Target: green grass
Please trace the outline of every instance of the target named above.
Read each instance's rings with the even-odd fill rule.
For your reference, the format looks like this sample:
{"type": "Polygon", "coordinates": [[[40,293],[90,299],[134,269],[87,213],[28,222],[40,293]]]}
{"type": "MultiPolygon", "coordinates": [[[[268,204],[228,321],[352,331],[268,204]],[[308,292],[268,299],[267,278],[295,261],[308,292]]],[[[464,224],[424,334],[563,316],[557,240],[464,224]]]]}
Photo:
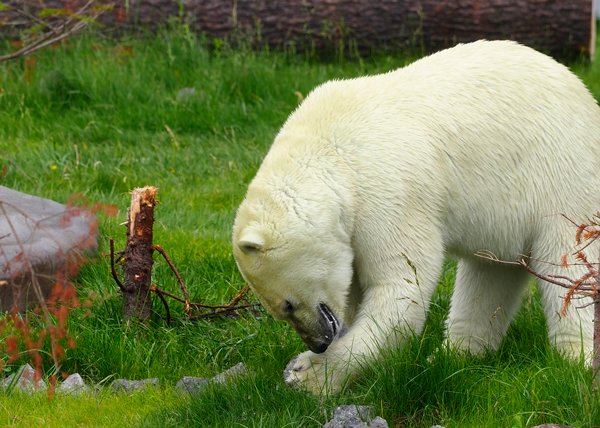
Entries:
{"type": "MultiPolygon", "coordinates": [[[[230,234],[236,208],[280,126],[311,88],[327,80],[383,72],[405,65],[409,60],[401,57],[383,56],[325,63],[285,53],[223,48],[215,52],[202,40],[179,32],[165,32],[154,38],[136,38],[113,42],[91,35],[71,39],[67,46],[37,52],[33,66],[22,59],[0,65],[0,147],[24,169],[30,179],[21,174],[6,157],[0,156],[0,185],[63,202],[71,195],[82,194],[92,203],[116,204],[121,210],[114,219],[100,215],[100,252],[108,252],[108,238],[115,237],[118,249],[124,245],[126,212],[132,188],[149,184],[159,188],[155,242],[165,248],[183,276],[193,301],[218,304],[228,301],[244,285],[230,251],[230,234]],[[194,87],[196,92],[187,98],[177,97],[179,89],[194,87]]],[[[425,332],[401,349],[387,351],[383,359],[369,364],[355,383],[338,396],[320,398],[288,388],[281,380],[286,363],[306,348],[290,327],[261,312],[242,312],[239,317],[165,324],[163,306],[155,300],[152,325],[144,330],[121,323],[121,300],[109,274],[107,261],[99,256],[96,262],[85,266],[76,280],[81,297],[92,297],[92,308],[77,308],[69,318],[70,331],[77,341],[77,348],[67,351],[63,369],[81,374],[87,382],[109,384],[114,378],[160,378],[161,389],[131,396],[103,393],[76,398],[10,395],[0,394],[0,424],[16,426],[272,427],[320,427],[338,404],[372,404],[391,426],[416,427],[528,427],[548,421],[579,427],[600,426],[599,396],[592,388],[592,374],[580,364],[566,362],[553,352],[546,339],[546,328],[536,289],[531,289],[499,352],[475,359],[439,351],[454,275],[454,263],[448,264],[431,308],[425,332]],[[211,377],[239,362],[245,362],[251,374],[226,387],[214,387],[193,399],[177,397],[172,388],[182,376],[211,377]]],[[[571,66],[600,99],[600,60],[590,64],[583,61],[571,66]]],[[[180,288],[165,262],[156,257],[153,283],[177,295],[180,288]]],[[[24,357],[4,369],[6,376],[26,361],[24,357]]],[[[180,318],[183,306],[172,303],[171,312],[180,318]]]]}

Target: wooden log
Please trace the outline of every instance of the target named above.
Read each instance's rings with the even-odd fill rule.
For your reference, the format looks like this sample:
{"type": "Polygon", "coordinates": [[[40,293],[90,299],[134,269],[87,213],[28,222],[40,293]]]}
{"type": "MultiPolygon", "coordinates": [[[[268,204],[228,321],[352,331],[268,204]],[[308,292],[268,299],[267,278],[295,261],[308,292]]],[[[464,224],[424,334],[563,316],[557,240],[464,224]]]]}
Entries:
{"type": "MultiPolygon", "coordinates": [[[[364,50],[385,46],[395,49],[415,48],[429,52],[480,39],[512,39],[561,59],[573,58],[584,52],[592,56],[595,44],[595,21],[592,0],[535,0],[524,1],[502,0],[235,0],[183,0],[183,15],[192,26],[211,38],[227,38],[238,30],[272,46],[288,46],[292,44],[300,48],[310,45],[319,50],[358,48],[364,50]]],[[[125,22],[153,26],[179,14],[179,4],[171,0],[129,0],[125,22]]]]}
{"type": "Polygon", "coordinates": [[[123,261],[123,269],[125,280],[125,289],[123,293],[123,320],[137,319],[141,322],[146,322],[150,320],[151,302],[150,290],[151,284],[151,273],[153,262],[153,231],[155,199],[157,192],[155,187],[135,188],[132,193],[131,205],[129,209],[129,219],[127,225],[127,238],[123,261]]]}
{"type": "MultiPolygon", "coordinates": [[[[592,56],[595,45],[595,19],[592,0],[300,0],[142,0],[114,0],[114,11],[101,16],[99,20],[109,28],[120,27],[130,28],[147,27],[154,30],[171,19],[180,17],[196,31],[204,33],[209,40],[234,38],[277,47],[313,48],[322,52],[356,49],[367,53],[372,49],[389,48],[396,50],[416,49],[427,53],[479,39],[511,39],[549,54],[558,59],[570,59],[584,53],[592,56]]],[[[7,12],[0,12],[0,28],[5,32],[15,33],[20,28],[27,25],[23,18],[7,12]]],[[[85,0],[45,0],[44,7],[76,9],[85,0]]],[[[7,0],[11,5],[23,0],[7,0]]]]}

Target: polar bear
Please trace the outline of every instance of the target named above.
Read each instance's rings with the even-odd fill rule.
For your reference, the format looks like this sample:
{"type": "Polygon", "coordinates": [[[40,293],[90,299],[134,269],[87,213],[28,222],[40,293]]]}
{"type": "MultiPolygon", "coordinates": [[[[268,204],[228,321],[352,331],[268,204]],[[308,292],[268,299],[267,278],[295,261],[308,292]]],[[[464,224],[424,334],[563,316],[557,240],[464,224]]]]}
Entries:
{"type": "MultiPolygon", "coordinates": [[[[447,323],[446,342],[471,353],[498,347],[522,300],[530,275],[521,267],[497,264],[474,256],[482,250],[493,252],[499,259],[513,261],[527,256],[532,269],[546,275],[566,273],[558,266],[540,261],[556,262],[573,247],[575,229],[560,213],[579,223],[600,210],[600,108],[582,82],[564,66],[534,50],[510,41],[479,41],[442,51],[386,74],[327,82],[313,90],[282,126],[238,210],[233,231],[233,252],[241,273],[265,307],[276,319],[288,321],[311,350],[298,356],[285,381],[299,383],[316,392],[334,391],[356,372],[363,358],[376,358],[384,346],[399,346],[407,334],[420,334],[447,253],[460,260],[447,323]]],[[[566,317],[561,315],[563,289],[540,280],[540,287],[550,338],[559,350],[572,357],[592,352],[592,309],[571,307],[566,317]]],[[[583,269],[574,265],[568,276],[578,277],[583,269]]],[[[587,249],[597,258],[598,245],[587,249]]]]}

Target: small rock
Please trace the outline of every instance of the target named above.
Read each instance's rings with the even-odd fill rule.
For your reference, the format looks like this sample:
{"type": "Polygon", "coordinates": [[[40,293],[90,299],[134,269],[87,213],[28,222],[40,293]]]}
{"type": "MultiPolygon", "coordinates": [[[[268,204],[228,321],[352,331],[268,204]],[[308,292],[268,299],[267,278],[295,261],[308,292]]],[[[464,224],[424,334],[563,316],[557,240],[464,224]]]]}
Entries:
{"type": "Polygon", "coordinates": [[[75,373],[70,376],[56,388],[56,393],[61,393],[73,395],[78,395],[82,393],[90,391],[90,387],[86,384],[78,373],[75,373]]]}
{"type": "Polygon", "coordinates": [[[116,380],[111,383],[111,389],[116,392],[125,392],[127,393],[144,391],[148,386],[158,387],[159,381],[156,377],[152,379],[137,380],[119,379],[116,380]]]}
{"type": "Polygon", "coordinates": [[[544,425],[539,425],[533,428],[572,428],[572,427],[564,425],[554,424],[542,424],[544,425]]]}
{"type": "Polygon", "coordinates": [[[210,383],[224,384],[232,380],[233,378],[247,374],[247,370],[243,362],[238,364],[223,372],[215,376],[209,380],[205,378],[193,377],[184,377],[176,384],[175,391],[181,393],[199,394],[203,392],[210,383]]]}
{"type": "Polygon", "coordinates": [[[364,406],[346,405],[337,407],[334,411],[332,420],[325,424],[322,428],[388,428],[387,422],[383,419],[379,417],[372,418],[373,409],[372,406],[364,406]]]}
{"type": "Polygon", "coordinates": [[[435,425],[430,428],[445,428],[439,425],[435,425]]]}
{"type": "Polygon", "coordinates": [[[7,377],[4,381],[3,388],[11,390],[19,390],[30,394],[39,391],[44,391],[47,387],[46,383],[42,380],[36,382],[34,381],[35,371],[29,364],[22,365],[17,372],[7,377]]]}
{"type": "Polygon", "coordinates": [[[201,377],[190,377],[186,376],[179,380],[175,387],[175,391],[181,394],[199,394],[205,390],[208,385],[210,381],[208,379],[201,377]]]}
{"type": "Polygon", "coordinates": [[[196,92],[195,88],[191,87],[187,87],[179,90],[177,94],[178,98],[184,99],[188,98],[196,93],[196,92]]]}
{"type": "Polygon", "coordinates": [[[240,362],[234,366],[227,370],[217,375],[210,380],[214,382],[223,384],[229,381],[233,378],[246,374],[247,370],[244,364],[240,362]]]}
{"type": "Polygon", "coordinates": [[[388,425],[386,420],[378,416],[374,418],[368,426],[370,428],[388,428],[388,425]]]}

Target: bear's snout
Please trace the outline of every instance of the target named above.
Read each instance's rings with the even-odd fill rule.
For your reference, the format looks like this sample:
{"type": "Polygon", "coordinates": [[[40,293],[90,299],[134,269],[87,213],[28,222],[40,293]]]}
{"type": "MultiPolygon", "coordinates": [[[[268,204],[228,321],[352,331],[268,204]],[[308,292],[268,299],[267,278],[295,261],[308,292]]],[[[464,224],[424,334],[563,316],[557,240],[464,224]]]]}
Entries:
{"type": "Polygon", "coordinates": [[[333,312],[326,304],[320,303],[318,307],[321,318],[321,324],[323,332],[323,337],[327,340],[329,340],[329,345],[337,335],[340,330],[340,323],[337,316],[333,312]]]}
{"type": "Polygon", "coordinates": [[[322,343],[321,344],[316,346],[317,347],[311,347],[310,350],[315,353],[318,354],[324,353],[327,349],[329,345],[330,344],[322,343]]]}
{"type": "Polygon", "coordinates": [[[319,303],[313,311],[311,311],[311,316],[305,317],[291,317],[288,321],[300,336],[309,349],[316,354],[320,354],[326,351],[331,343],[336,339],[344,335],[347,330],[346,326],[325,303],[319,303]]]}

